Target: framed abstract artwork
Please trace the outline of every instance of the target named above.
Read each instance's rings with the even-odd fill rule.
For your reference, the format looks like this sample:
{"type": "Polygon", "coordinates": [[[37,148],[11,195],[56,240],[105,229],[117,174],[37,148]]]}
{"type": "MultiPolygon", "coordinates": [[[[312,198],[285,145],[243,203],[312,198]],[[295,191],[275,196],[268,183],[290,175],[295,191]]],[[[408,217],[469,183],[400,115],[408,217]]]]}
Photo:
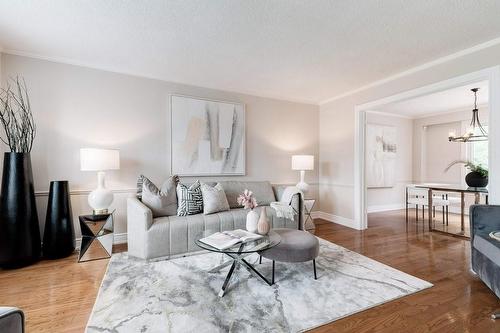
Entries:
{"type": "Polygon", "coordinates": [[[172,174],[188,176],[245,175],[245,108],[244,104],[177,95],[171,95],[170,105],[171,117],[171,166],[172,174]]]}
{"type": "Polygon", "coordinates": [[[395,183],[397,148],[396,139],[396,127],[392,126],[373,124],[367,124],[366,129],[366,183],[368,188],[373,188],[394,187],[395,183]]]}

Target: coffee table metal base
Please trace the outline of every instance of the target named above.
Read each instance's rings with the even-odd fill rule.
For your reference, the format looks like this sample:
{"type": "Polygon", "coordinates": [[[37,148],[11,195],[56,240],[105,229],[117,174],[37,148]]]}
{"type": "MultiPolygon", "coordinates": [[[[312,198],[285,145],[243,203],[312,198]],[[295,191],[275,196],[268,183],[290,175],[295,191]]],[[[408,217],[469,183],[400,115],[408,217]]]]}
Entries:
{"type": "Polygon", "coordinates": [[[220,265],[209,270],[210,273],[218,272],[223,268],[231,265],[231,266],[220,291],[218,295],[219,297],[223,297],[228,286],[230,280],[235,270],[240,267],[244,267],[249,273],[256,277],[261,279],[265,282],[271,287],[273,283],[271,282],[259,272],[247,260],[243,259],[250,254],[246,253],[243,254],[239,253],[238,254],[232,253],[223,253],[228,256],[233,260],[229,260],[220,265]]]}

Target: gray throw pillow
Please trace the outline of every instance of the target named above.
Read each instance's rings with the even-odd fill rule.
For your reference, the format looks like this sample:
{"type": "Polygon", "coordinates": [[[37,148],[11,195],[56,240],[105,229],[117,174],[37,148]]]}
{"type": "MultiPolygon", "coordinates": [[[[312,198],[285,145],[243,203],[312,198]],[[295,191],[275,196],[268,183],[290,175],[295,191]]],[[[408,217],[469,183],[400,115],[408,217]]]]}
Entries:
{"type": "Polygon", "coordinates": [[[177,199],[176,188],[178,180],[178,176],[172,176],[162,185],[160,189],[145,176],[141,175],[139,178],[138,182],[142,183],[141,195],[141,199],[144,204],[152,210],[153,217],[171,216],[177,214],[177,199]]]}
{"type": "Polygon", "coordinates": [[[177,188],[178,205],[177,214],[179,216],[184,216],[198,214],[203,212],[203,200],[200,183],[198,180],[189,187],[183,184],[178,183],[177,188]]]}
{"type": "Polygon", "coordinates": [[[223,188],[219,182],[215,186],[211,186],[208,184],[202,182],[201,188],[203,199],[203,212],[205,215],[229,210],[230,208],[223,188]]]}

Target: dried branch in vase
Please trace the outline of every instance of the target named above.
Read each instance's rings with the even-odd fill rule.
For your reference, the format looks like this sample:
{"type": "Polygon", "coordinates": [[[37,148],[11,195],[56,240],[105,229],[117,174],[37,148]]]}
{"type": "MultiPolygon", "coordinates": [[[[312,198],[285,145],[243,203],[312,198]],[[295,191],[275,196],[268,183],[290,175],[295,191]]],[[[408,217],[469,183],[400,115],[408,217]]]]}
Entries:
{"type": "Polygon", "coordinates": [[[23,79],[17,78],[11,79],[7,82],[7,88],[0,88],[0,121],[4,131],[3,135],[0,135],[0,140],[10,148],[11,152],[28,153],[31,151],[36,133],[36,127],[31,109],[26,83],[23,79]]]}

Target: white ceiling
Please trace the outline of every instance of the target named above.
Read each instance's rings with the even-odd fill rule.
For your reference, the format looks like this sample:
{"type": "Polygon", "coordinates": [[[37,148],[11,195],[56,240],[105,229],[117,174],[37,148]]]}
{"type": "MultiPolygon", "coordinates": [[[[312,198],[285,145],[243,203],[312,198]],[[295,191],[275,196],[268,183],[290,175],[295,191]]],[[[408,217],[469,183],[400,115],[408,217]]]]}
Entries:
{"type": "Polygon", "coordinates": [[[447,112],[464,109],[473,109],[474,101],[474,96],[471,88],[480,88],[477,94],[478,100],[478,105],[484,105],[488,103],[488,98],[489,92],[488,85],[488,81],[483,81],[423,96],[379,107],[376,111],[400,115],[411,118],[417,118],[432,114],[443,112],[447,112]]]}
{"type": "Polygon", "coordinates": [[[0,44],[7,53],[23,54],[120,72],[214,88],[316,103],[413,67],[500,36],[500,1],[446,0],[421,0],[417,1],[397,0],[372,1],[360,0],[341,1],[325,0],[308,1],[298,0],[227,0],[209,1],[203,0],[151,1],[95,0],[0,0],[0,44]]]}

